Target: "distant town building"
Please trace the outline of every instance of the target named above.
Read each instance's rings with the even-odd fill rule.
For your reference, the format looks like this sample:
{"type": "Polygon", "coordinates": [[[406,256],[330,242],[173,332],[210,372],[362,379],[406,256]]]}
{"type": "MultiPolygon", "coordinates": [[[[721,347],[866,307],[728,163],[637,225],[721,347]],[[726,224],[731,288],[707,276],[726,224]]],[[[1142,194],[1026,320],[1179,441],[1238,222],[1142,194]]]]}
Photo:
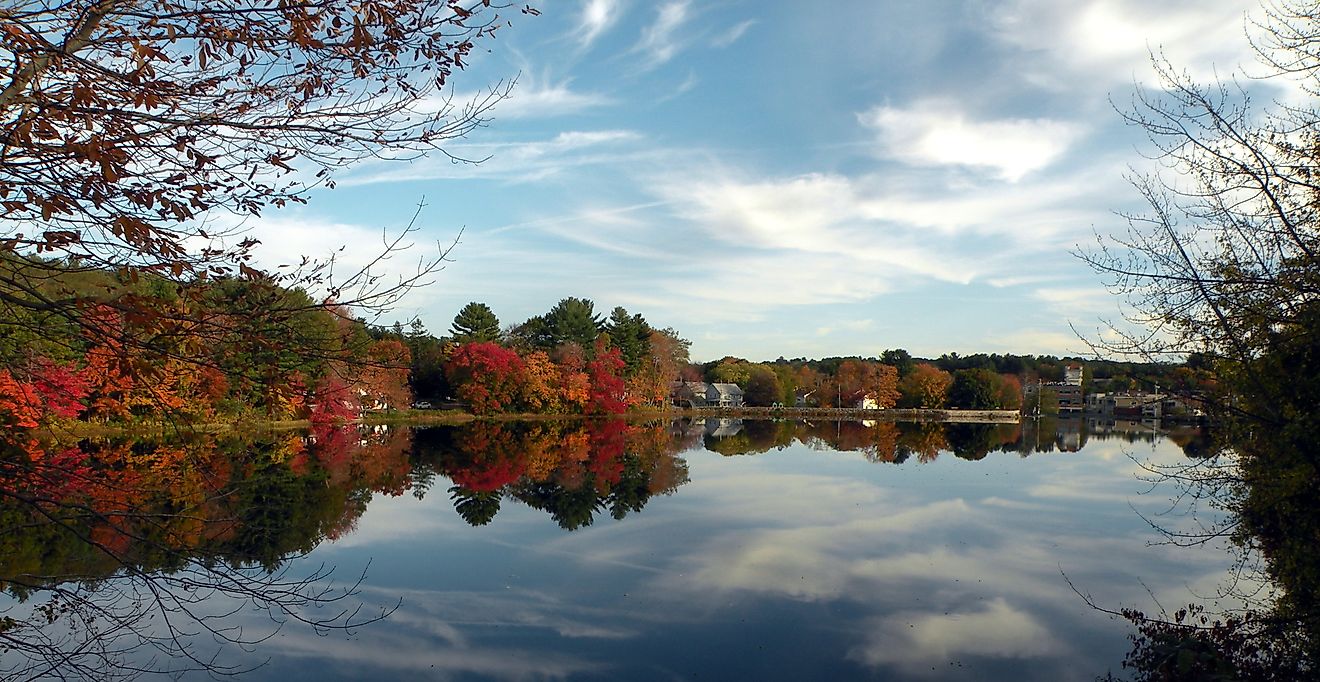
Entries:
{"type": "Polygon", "coordinates": [[[1116,418],[1169,419],[1194,418],[1203,416],[1203,411],[1198,401],[1179,396],[1172,396],[1161,393],[1151,393],[1139,391],[1125,391],[1125,392],[1093,394],[1086,399],[1087,411],[1116,418]]]}
{"type": "Polygon", "coordinates": [[[1064,381],[1042,382],[1035,384],[1028,383],[1024,387],[1025,404],[1029,404],[1033,398],[1037,398],[1037,391],[1051,391],[1057,398],[1058,409],[1060,413],[1080,413],[1085,409],[1086,403],[1083,391],[1083,366],[1076,363],[1070,363],[1065,367],[1064,376],[1064,381]]]}
{"type": "Polygon", "coordinates": [[[1060,412],[1082,412],[1085,404],[1082,386],[1080,384],[1072,384],[1065,382],[1060,383],[1055,383],[1050,386],[1056,393],[1058,397],[1058,404],[1060,412]]]}

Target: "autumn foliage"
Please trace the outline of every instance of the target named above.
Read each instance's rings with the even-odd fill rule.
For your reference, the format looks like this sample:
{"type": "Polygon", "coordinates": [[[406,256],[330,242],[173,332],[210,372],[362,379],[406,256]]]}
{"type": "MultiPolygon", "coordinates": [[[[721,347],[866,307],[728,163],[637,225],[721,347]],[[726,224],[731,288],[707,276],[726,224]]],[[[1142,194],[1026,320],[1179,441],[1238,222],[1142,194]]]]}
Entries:
{"type": "Polygon", "coordinates": [[[595,347],[596,357],[588,363],[587,372],[590,385],[590,396],[586,411],[593,414],[616,414],[624,412],[627,407],[625,385],[621,375],[624,365],[619,350],[615,348],[606,348],[599,339],[595,347]]]}
{"type": "Polygon", "coordinates": [[[237,318],[233,335],[224,342],[203,347],[183,333],[145,345],[122,340],[160,333],[157,322],[102,306],[85,310],[81,322],[111,333],[67,337],[57,346],[35,344],[18,348],[7,357],[11,365],[0,373],[0,424],[27,429],[62,419],[117,423],[166,421],[179,425],[245,417],[338,421],[355,420],[363,409],[406,407],[409,403],[409,349],[395,338],[370,339],[359,322],[312,307],[308,322],[329,331],[320,342],[332,346],[333,359],[281,350],[278,337],[246,337],[237,318]],[[58,361],[44,353],[63,356],[58,361]]]}
{"type": "Polygon", "coordinates": [[[433,429],[418,434],[418,466],[449,478],[454,485],[448,489],[456,511],[472,525],[485,525],[498,513],[502,500],[515,499],[550,514],[561,527],[571,530],[591,524],[598,513],[607,510],[616,520],[643,508],[651,496],[671,493],[687,481],[686,463],[677,456],[684,446],[662,425],[639,425],[615,418],[580,422],[556,421],[521,423],[478,421],[458,427],[433,429]]]}
{"type": "Polygon", "coordinates": [[[591,360],[583,360],[581,349],[574,344],[568,344],[557,352],[558,363],[542,350],[530,350],[523,354],[492,342],[475,342],[462,344],[453,351],[446,366],[446,373],[457,398],[466,403],[475,414],[511,412],[615,414],[623,413],[629,405],[627,387],[622,376],[624,365],[618,349],[608,347],[598,340],[591,360]]]}
{"type": "Polygon", "coordinates": [[[949,389],[954,381],[951,374],[927,363],[922,363],[916,365],[900,383],[901,403],[904,407],[923,408],[940,408],[945,405],[949,389]]]}
{"type": "Polygon", "coordinates": [[[490,342],[477,342],[460,345],[453,353],[447,365],[447,373],[450,381],[456,388],[457,397],[467,403],[475,413],[484,414],[515,408],[525,380],[525,365],[521,357],[513,351],[490,342]]]}

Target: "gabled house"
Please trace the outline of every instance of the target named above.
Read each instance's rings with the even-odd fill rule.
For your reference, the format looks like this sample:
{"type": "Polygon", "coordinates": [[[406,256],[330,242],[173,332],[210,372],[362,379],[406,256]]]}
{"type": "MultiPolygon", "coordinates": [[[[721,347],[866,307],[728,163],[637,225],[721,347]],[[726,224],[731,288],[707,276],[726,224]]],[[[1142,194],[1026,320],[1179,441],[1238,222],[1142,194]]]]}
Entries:
{"type": "Polygon", "coordinates": [[[701,407],[742,407],[744,403],[744,394],[741,388],[731,383],[712,383],[675,381],[671,386],[671,401],[674,406],[694,408],[701,407]]]}
{"type": "Polygon", "coordinates": [[[740,387],[732,383],[712,383],[707,385],[706,399],[708,405],[722,407],[742,407],[744,403],[744,393],[740,387]]]}
{"type": "Polygon", "coordinates": [[[697,382],[675,381],[671,386],[671,403],[676,406],[692,408],[705,406],[707,402],[707,395],[709,388],[704,382],[697,382]]]}

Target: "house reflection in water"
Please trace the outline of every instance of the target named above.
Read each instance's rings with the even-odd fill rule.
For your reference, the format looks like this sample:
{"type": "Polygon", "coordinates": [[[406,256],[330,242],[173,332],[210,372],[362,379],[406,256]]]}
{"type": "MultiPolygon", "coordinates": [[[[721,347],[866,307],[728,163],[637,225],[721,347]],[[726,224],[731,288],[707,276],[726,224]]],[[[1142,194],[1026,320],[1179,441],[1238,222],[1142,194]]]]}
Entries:
{"type": "Polygon", "coordinates": [[[738,418],[709,418],[704,420],[705,424],[704,426],[706,435],[717,438],[724,438],[736,435],[743,429],[743,420],[738,418]]]}
{"type": "Polygon", "coordinates": [[[735,436],[743,430],[744,422],[742,418],[696,418],[690,419],[675,420],[672,424],[671,432],[675,435],[687,438],[700,438],[704,437],[725,438],[735,436]]]}

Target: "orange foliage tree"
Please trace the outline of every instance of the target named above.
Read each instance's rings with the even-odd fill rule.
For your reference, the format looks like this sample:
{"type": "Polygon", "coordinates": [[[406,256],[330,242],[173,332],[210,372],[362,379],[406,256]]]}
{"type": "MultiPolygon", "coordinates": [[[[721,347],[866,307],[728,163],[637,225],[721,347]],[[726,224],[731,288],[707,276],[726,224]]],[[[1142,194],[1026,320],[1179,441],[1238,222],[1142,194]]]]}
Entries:
{"type": "Polygon", "coordinates": [[[556,413],[564,411],[566,402],[558,368],[544,351],[536,350],[523,357],[524,371],[520,397],[523,404],[531,411],[547,413],[556,413]]]}
{"type": "Polygon", "coordinates": [[[948,391],[953,382],[953,378],[951,374],[927,363],[922,363],[915,366],[902,380],[899,385],[902,406],[929,409],[942,407],[946,404],[948,391]]]}
{"type": "Polygon", "coordinates": [[[996,388],[998,405],[1002,409],[1021,409],[1023,402],[1023,389],[1021,381],[1015,374],[1001,374],[996,388]]]}
{"type": "Polygon", "coordinates": [[[854,406],[864,399],[868,399],[881,409],[893,407],[899,396],[897,371],[894,367],[876,362],[849,359],[841,363],[834,378],[833,395],[824,395],[821,399],[840,402],[837,406],[854,406]]]}
{"type": "Polygon", "coordinates": [[[35,390],[29,385],[15,380],[8,370],[0,368],[0,423],[8,428],[29,429],[39,427],[40,409],[40,400],[35,390]]]}
{"type": "Polygon", "coordinates": [[[383,406],[390,409],[398,409],[408,406],[411,402],[408,380],[411,358],[408,348],[400,341],[393,339],[382,339],[371,344],[367,350],[365,363],[358,369],[355,383],[358,387],[361,403],[364,408],[383,406]]]}

